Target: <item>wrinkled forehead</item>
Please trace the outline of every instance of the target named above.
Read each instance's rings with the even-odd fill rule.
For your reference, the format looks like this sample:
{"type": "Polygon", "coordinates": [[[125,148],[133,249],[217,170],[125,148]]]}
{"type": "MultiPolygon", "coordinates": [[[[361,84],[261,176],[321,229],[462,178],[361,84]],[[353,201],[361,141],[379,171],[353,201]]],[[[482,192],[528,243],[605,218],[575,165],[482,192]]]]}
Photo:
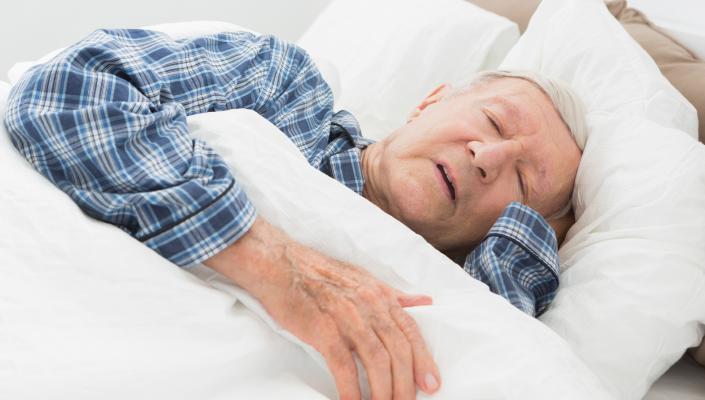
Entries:
{"type": "Polygon", "coordinates": [[[480,103],[488,103],[499,104],[506,108],[510,116],[518,118],[532,116],[534,112],[545,108],[554,109],[553,104],[547,95],[537,86],[533,83],[525,79],[510,77],[498,77],[482,82],[472,86],[466,93],[474,100],[480,103]]]}
{"type": "Polygon", "coordinates": [[[501,77],[482,82],[472,86],[453,97],[473,108],[483,110],[488,109],[500,119],[505,129],[513,135],[529,135],[543,132],[549,135],[543,139],[551,140],[554,133],[560,135],[566,133],[571,140],[570,133],[550,99],[540,88],[530,81],[520,78],[501,77]]]}

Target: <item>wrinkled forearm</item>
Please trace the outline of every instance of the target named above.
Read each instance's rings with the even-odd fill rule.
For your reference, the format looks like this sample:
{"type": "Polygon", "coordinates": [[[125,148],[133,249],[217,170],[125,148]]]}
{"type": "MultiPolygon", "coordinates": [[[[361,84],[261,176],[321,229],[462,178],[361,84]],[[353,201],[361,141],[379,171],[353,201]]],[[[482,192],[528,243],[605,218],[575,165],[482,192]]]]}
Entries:
{"type": "Polygon", "coordinates": [[[258,216],[249,231],[238,240],[219,253],[207,260],[204,264],[222,274],[258,298],[263,295],[268,288],[277,283],[277,275],[281,270],[282,262],[286,263],[287,250],[294,242],[284,233],[271,225],[262,218],[258,216]]]}

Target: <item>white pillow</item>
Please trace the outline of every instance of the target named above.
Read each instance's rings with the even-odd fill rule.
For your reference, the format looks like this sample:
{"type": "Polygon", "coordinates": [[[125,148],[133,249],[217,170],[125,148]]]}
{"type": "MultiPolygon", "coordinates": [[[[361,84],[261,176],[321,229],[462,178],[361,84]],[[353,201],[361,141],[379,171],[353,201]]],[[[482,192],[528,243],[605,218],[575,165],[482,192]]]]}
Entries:
{"type": "Polygon", "coordinates": [[[651,384],[690,347],[699,344],[705,316],[705,147],[688,136],[697,137],[697,121],[694,109],[660,74],[655,64],[611,16],[601,0],[544,0],[535,13],[527,30],[500,67],[508,69],[533,69],[569,82],[586,102],[589,134],[577,177],[573,200],[577,220],[560,251],[563,273],[557,298],[541,319],[569,342],[574,349],[619,399],[642,398],[651,384]]]}
{"type": "Polygon", "coordinates": [[[325,57],[339,69],[341,82],[341,96],[336,105],[352,112],[357,118],[366,137],[379,139],[403,124],[413,109],[439,84],[461,80],[477,71],[496,67],[519,37],[518,28],[513,22],[462,0],[334,0],[304,34],[298,43],[315,57],[325,57]]]}
{"type": "Polygon", "coordinates": [[[675,89],[661,73],[652,58],[636,43],[607,10],[601,0],[587,0],[583,2],[570,1],[565,3],[554,1],[542,2],[530,21],[531,29],[526,31],[501,64],[501,69],[538,69],[543,73],[567,81],[578,91],[590,114],[607,113],[616,113],[642,116],[665,126],[682,130],[697,139],[698,120],[695,109],[679,91],[675,89]]]}

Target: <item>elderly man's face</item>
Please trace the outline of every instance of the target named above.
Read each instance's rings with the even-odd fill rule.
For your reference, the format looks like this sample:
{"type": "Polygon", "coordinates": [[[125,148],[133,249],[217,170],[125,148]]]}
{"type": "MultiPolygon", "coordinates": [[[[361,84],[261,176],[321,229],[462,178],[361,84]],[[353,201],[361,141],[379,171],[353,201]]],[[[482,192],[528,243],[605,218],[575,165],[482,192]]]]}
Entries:
{"type": "Polygon", "coordinates": [[[518,201],[528,205],[546,217],[558,211],[569,199],[581,154],[569,131],[546,95],[530,82],[515,78],[500,78],[477,86],[465,93],[449,96],[450,88],[442,86],[425,100],[406,124],[377,145],[381,145],[372,182],[378,204],[389,213],[423,236],[438,248],[445,250],[464,249],[479,242],[510,201],[518,201]]]}

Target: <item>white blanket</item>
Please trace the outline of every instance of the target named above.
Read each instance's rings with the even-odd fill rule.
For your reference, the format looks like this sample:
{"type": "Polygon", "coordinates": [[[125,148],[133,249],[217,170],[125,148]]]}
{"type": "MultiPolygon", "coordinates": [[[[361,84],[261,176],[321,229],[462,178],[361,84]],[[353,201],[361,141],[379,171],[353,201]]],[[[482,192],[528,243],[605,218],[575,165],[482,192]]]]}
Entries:
{"type": "MultiPolygon", "coordinates": [[[[49,398],[191,398],[208,399],[231,398],[335,398],[335,386],[319,355],[286,334],[269,328],[262,318],[270,323],[255,301],[204,268],[182,271],[115,227],[88,218],[62,193],[30,168],[11,146],[4,130],[0,136],[0,274],[0,398],[44,399],[49,398]]],[[[437,398],[542,398],[606,399],[600,383],[555,333],[494,295],[408,229],[338,183],[308,166],[295,148],[274,126],[248,110],[202,114],[189,119],[192,132],[212,144],[231,164],[261,214],[302,242],[371,270],[377,276],[400,289],[431,294],[436,305],[408,310],[416,318],[440,368],[444,385],[437,398]]]]}

